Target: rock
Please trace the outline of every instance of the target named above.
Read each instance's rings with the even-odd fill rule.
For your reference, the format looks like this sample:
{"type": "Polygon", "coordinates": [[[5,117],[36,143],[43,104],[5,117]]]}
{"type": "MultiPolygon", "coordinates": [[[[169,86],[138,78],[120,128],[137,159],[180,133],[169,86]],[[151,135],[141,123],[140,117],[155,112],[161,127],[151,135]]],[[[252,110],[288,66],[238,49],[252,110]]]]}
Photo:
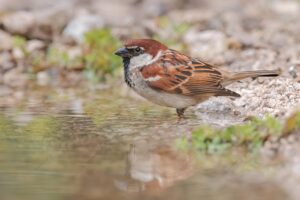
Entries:
{"type": "Polygon", "coordinates": [[[30,53],[35,51],[42,50],[46,48],[46,44],[43,41],[39,40],[29,40],[26,44],[26,51],[30,53]]]}
{"type": "Polygon", "coordinates": [[[13,93],[12,89],[6,86],[2,85],[0,85],[0,97],[6,97],[12,94],[13,93]]]}
{"type": "Polygon", "coordinates": [[[61,31],[73,14],[73,6],[66,3],[60,3],[60,4],[47,8],[35,11],[19,11],[4,15],[1,20],[5,30],[6,30],[10,33],[24,36],[28,38],[37,39],[48,40],[52,40],[55,35],[61,32],[61,31]]]}
{"type": "Polygon", "coordinates": [[[2,18],[2,22],[5,29],[9,32],[13,34],[17,34],[24,35],[28,34],[34,27],[36,23],[35,17],[33,13],[31,12],[24,11],[21,11],[6,15],[2,18]]]}
{"type": "MultiPolygon", "coordinates": [[[[169,12],[174,11],[181,11],[184,6],[185,8],[184,10],[188,9],[185,6],[187,5],[186,1],[182,0],[143,0],[141,1],[135,1],[139,3],[136,3],[139,15],[140,16],[145,15],[151,17],[155,17],[169,14],[169,12]]],[[[199,11],[197,12],[202,14],[202,12],[198,10],[199,11]]],[[[190,10],[186,12],[188,13],[191,11],[190,10]]]]}
{"type": "MultiPolygon", "coordinates": [[[[21,0],[0,0],[0,13],[1,11],[8,12],[6,11],[21,10],[35,10],[39,9],[48,8],[54,5],[56,5],[62,3],[62,2],[61,0],[53,0],[49,1],[41,0],[25,0],[27,1],[21,0]]],[[[70,2],[74,2],[77,0],[64,0],[63,2],[70,2]]]]}
{"type": "Polygon", "coordinates": [[[70,111],[71,109],[73,113],[76,114],[83,114],[84,112],[83,104],[82,99],[78,98],[75,99],[70,102],[70,111]]]}
{"type": "Polygon", "coordinates": [[[12,55],[7,51],[0,53],[0,65],[1,73],[3,73],[11,69],[15,66],[15,63],[14,63],[12,55]]]}
{"type": "Polygon", "coordinates": [[[155,17],[160,16],[164,14],[168,11],[168,5],[166,5],[166,2],[163,2],[159,0],[144,0],[146,1],[142,1],[140,11],[141,9],[144,13],[145,14],[151,17],[155,17]]]}
{"type": "Polygon", "coordinates": [[[194,28],[193,28],[187,32],[184,37],[184,40],[188,45],[192,55],[202,57],[206,59],[213,60],[214,57],[219,54],[227,50],[228,46],[226,39],[226,37],[223,32],[213,30],[201,31],[200,32],[194,28]]]}
{"type": "Polygon", "coordinates": [[[246,104],[246,102],[244,101],[239,100],[241,99],[237,99],[234,101],[234,105],[238,107],[244,107],[246,104]]]}
{"type": "Polygon", "coordinates": [[[233,90],[237,91],[241,94],[241,98],[235,99],[234,103],[236,107],[245,107],[249,115],[254,115],[262,116],[266,114],[277,115],[285,115],[294,109],[300,101],[299,83],[290,79],[280,77],[280,78],[269,79],[265,78],[265,83],[259,84],[256,80],[249,83],[248,87],[242,90],[237,88],[241,86],[238,84],[234,84],[233,90]]]}
{"type": "Polygon", "coordinates": [[[57,4],[54,4],[54,6],[37,11],[35,14],[37,21],[37,27],[36,29],[32,31],[32,34],[33,38],[50,40],[57,36],[62,37],[60,35],[64,28],[74,15],[76,11],[75,7],[74,2],[70,1],[64,1],[57,4]]]}
{"type": "MultiPolygon", "coordinates": [[[[73,60],[83,55],[83,50],[79,45],[77,46],[72,46],[60,43],[52,43],[50,47],[49,47],[53,53],[50,53],[49,59],[55,61],[56,63],[56,61],[60,62],[60,61],[64,62],[60,59],[62,58],[60,57],[55,56],[59,54],[63,54],[67,55],[69,61],[73,60]]],[[[71,66],[69,67],[73,67],[75,66],[71,66]]]]}
{"type": "Polygon", "coordinates": [[[37,75],[37,84],[41,86],[44,86],[49,85],[50,81],[50,78],[47,72],[43,71],[41,73],[40,71],[37,75]]]}
{"type": "Polygon", "coordinates": [[[266,106],[270,108],[275,108],[276,106],[276,100],[275,99],[271,99],[271,98],[265,103],[265,107],[266,106]]]}
{"type": "Polygon", "coordinates": [[[105,27],[104,26],[104,20],[100,17],[101,16],[84,13],[79,15],[69,22],[65,29],[63,31],[63,35],[68,38],[70,38],[76,42],[78,43],[82,43],[84,40],[84,34],[92,29],[105,27]]]}
{"type": "Polygon", "coordinates": [[[69,57],[70,60],[75,59],[82,56],[83,55],[83,51],[81,47],[79,46],[72,46],[74,47],[70,47],[67,49],[67,53],[69,57]]]}
{"type": "Polygon", "coordinates": [[[126,27],[113,27],[111,31],[112,31],[112,34],[118,38],[122,39],[127,38],[133,37],[131,36],[134,35],[141,35],[146,36],[144,35],[149,35],[148,31],[149,30],[144,27],[140,26],[134,26],[136,27],[131,27],[130,29],[126,27]]]}
{"type": "Polygon", "coordinates": [[[13,45],[13,40],[11,35],[1,30],[0,31],[0,51],[8,50],[12,49],[13,45]]]}
{"type": "Polygon", "coordinates": [[[274,11],[281,14],[294,15],[298,14],[300,11],[300,6],[298,2],[297,1],[293,1],[290,0],[286,1],[276,1],[271,4],[274,11]]]}
{"type": "Polygon", "coordinates": [[[190,8],[187,10],[188,9],[182,10],[173,10],[167,15],[169,16],[171,21],[175,21],[179,23],[185,23],[196,24],[198,23],[205,24],[206,21],[208,21],[214,17],[214,13],[209,10],[205,9],[201,9],[201,11],[200,12],[199,8],[190,8]]]}
{"type": "Polygon", "coordinates": [[[15,88],[21,87],[25,87],[28,81],[28,79],[27,75],[21,72],[18,68],[15,68],[11,70],[4,74],[3,79],[3,83],[8,86],[15,88]]]}
{"type": "Polygon", "coordinates": [[[91,6],[92,6],[92,10],[96,11],[96,13],[99,13],[104,20],[106,24],[107,25],[111,27],[118,26],[124,27],[125,26],[135,26],[137,21],[144,18],[144,14],[138,15],[139,11],[137,8],[133,7],[134,1],[136,0],[126,0],[122,1],[118,0],[109,0],[111,1],[103,0],[98,0],[93,2],[91,6]]]}
{"type": "Polygon", "coordinates": [[[13,58],[16,60],[21,60],[25,58],[25,53],[22,49],[18,48],[14,48],[12,51],[13,58]]]}
{"type": "Polygon", "coordinates": [[[292,77],[300,82],[300,62],[297,62],[293,64],[289,67],[288,71],[289,73],[292,77]]]}

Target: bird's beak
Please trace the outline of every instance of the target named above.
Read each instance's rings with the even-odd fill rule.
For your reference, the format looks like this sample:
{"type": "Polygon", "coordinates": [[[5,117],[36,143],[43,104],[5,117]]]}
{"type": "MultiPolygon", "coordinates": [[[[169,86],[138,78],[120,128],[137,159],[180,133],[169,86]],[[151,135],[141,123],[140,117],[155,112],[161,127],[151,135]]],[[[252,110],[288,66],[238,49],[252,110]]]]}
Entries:
{"type": "Polygon", "coordinates": [[[130,53],[129,53],[128,49],[127,49],[123,47],[123,48],[118,49],[115,53],[115,55],[117,55],[121,57],[130,57],[130,53]]]}

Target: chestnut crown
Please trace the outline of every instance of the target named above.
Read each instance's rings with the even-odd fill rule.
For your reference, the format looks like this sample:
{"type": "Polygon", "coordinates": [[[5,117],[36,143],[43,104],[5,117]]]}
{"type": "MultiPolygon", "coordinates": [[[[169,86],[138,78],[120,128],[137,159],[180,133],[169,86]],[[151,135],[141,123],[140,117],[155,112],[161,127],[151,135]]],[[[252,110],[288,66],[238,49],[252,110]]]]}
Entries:
{"type": "Polygon", "coordinates": [[[124,47],[116,51],[115,54],[122,57],[126,57],[131,58],[129,57],[137,56],[141,54],[146,53],[151,55],[154,57],[156,56],[159,51],[167,50],[168,49],[166,46],[159,42],[155,40],[151,39],[131,39],[133,40],[128,40],[124,43],[124,47]]]}

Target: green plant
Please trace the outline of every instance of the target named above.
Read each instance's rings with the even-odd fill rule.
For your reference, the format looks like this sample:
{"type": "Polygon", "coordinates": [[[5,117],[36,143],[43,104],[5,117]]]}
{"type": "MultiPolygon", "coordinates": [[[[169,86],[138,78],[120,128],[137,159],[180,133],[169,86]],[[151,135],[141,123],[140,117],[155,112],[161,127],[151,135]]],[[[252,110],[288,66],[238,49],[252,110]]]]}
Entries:
{"type": "Polygon", "coordinates": [[[65,51],[63,51],[53,46],[50,46],[47,51],[46,57],[47,61],[48,64],[51,65],[62,66],[60,67],[68,66],[70,59],[68,53],[65,51]]]}
{"type": "Polygon", "coordinates": [[[296,131],[300,131],[300,112],[296,112],[290,116],[286,121],[284,128],[284,134],[287,135],[292,133],[296,131]]]}
{"type": "Polygon", "coordinates": [[[185,137],[176,142],[176,144],[180,144],[180,149],[188,148],[192,148],[200,151],[204,151],[209,153],[216,152],[222,152],[230,148],[239,146],[243,146],[247,148],[251,151],[254,151],[258,149],[262,146],[266,139],[273,136],[279,137],[283,133],[283,128],[279,121],[273,117],[267,116],[263,119],[258,119],[256,118],[245,124],[237,125],[233,125],[228,127],[224,129],[220,129],[214,128],[207,126],[202,126],[193,131],[189,143],[185,137]]]}
{"type": "Polygon", "coordinates": [[[109,29],[106,28],[102,29],[97,29],[86,33],[85,38],[85,52],[83,58],[85,66],[85,73],[89,79],[97,81],[100,80],[105,80],[106,75],[113,75],[117,69],[121,66],[121,61],[118,57],[114,55],[114,51],[121,46],[120,45],[119,41],[114,37],[109,29]]]}
{"type": "Polygon", "coordinates": [[[46,53],[46,64],[49,66],[55,66],[63,68],[76,68],[83,65],[81,55],[80,55],[73,57],[70,56],[68,51],[65,49],[56,47],[55,45],[50,45],[46,53]]]}
{"type": "Polygon", "coordinates": [[[13,37],[13,46],[14,48],[18,48],[25,49],[26,43],[26,39],[23,37],[17,35],[13,37]]]}
{"type": "Polygon", "coordinates": [[[25,38],[21,36],[15,35],[17,36],[13,36],[13,48],[21,50],[25,56],[26,58],[29,54],[29,53],[26,48],[26,44],[27,42],[25,38]]]}

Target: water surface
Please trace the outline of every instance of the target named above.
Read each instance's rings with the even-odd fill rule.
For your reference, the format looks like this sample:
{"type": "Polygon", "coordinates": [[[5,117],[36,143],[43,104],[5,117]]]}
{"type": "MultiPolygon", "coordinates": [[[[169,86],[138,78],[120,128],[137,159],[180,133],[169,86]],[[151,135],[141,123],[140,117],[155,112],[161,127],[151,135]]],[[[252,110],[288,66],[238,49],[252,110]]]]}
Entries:
{"type": "MultiPolygon", "coordinates": [[[[276,200],[288,199],[288,195],[271,177],[272,167],[262,165],[259,159],[244,152],[233,152],[223,155],[208,155],[202,152],[193,152],[181,150],[176,143],[177,139],[189,135],[193,129],[203,122],[189,110],[187,114],[188,120],[178,121],[173,109],[157,107],[145,102],[119,96],[112,101],[112,95],[104,93],[91,97],[80,97],[76,96],[62,101],[50,97],[42,101],[25,100],[20,106],[10,106],[2,105],[0,113],[0,200],[21,200],[92,199],[202,199],[212,200],[247,199],[251,200],[268,199],[276,200]]],[[[216,125],[213,120],[211,124],[216,125]]]]}

